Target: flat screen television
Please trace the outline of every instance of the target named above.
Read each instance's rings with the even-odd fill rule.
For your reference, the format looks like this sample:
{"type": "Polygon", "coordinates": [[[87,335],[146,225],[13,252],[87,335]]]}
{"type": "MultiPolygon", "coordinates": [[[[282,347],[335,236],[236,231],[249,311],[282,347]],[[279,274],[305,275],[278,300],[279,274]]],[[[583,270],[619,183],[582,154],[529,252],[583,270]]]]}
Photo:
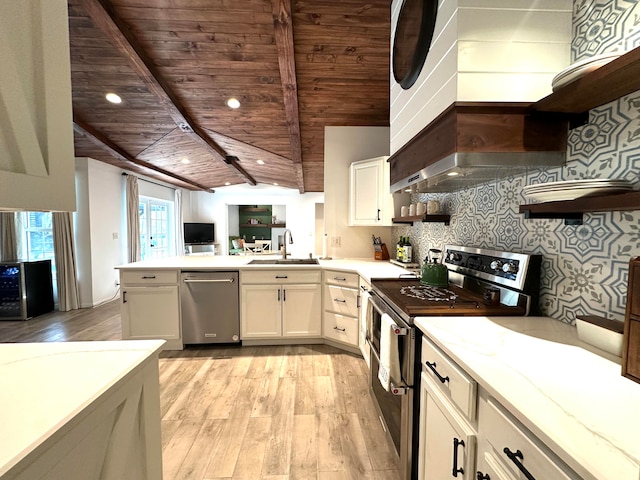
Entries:
{"type": "Polygon", "coordinates": [[[184,223],[184,239],[185,245],[199,245],[214,244],[214,223],[184,223]]]}

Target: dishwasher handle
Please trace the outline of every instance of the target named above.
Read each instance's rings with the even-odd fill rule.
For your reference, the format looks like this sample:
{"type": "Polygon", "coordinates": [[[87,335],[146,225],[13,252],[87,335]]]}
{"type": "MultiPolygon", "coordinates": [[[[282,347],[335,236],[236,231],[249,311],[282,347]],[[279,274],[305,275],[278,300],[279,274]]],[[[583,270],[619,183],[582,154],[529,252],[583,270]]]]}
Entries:
{"type": "Polygon", "coordinates": [[[234,278],[229,278],[227,279],[183,279],[184,283],[234,283],[234,278]]]}

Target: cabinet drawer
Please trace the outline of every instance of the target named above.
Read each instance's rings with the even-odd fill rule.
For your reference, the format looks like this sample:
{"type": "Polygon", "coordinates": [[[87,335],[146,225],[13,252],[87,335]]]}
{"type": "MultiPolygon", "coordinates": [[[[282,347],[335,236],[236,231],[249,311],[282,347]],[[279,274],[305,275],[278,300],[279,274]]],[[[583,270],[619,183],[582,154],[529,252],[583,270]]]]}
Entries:
{"type": "Polygon", "coordinates": [[[178,271],[176,270],[151,271],[147,270],[129,270],[125,271],[123,269],[120,273],[120,280],[121,284],[138,284],[142,285],[163,284],[178,284],[178,271]]]}
{"type": "Polygon", "coordinates": [[[324,309],[344,315],[356,317],[358,316],[358,291],[354,289],[345,288],[332,285],[325,285],[324,294],[324,309]]]}
{"type": "Polygon", "coordinates": [[[436,382],[449,396],[453,402],[467,417],[470,421],[474,421],[476,417],[477,405],[477,383],[463,370],[459,367],[443,352],[430,341],[427,337],[423,337],[422,342],[422,349],[421,360],[422,370],[428,373],[436,382]]]}
{"type": "Polygon", "coordinates": [[[244,284],[289,284],[294,283],[298,284],[305,283],[321,283],[321,270],[318,269],[314,270],[271,270],[249,271],[240,271],[240,281],[244,284]]]}
{"type": "Polygon", "coordinates": [[[359,285],[359,275],[355,273],[331,270],[325,270],[324,275],[324,280],[325,284],[336,285],[357,289],[359,285]]]}
{"type": "Polygon", "coordinates": [[[324,314],[324,337],[349,344],[358,347],[358,322],[357,318],[350,317],[332,313],[326,312],[324,314]]]}
{"type": "Polygon", "coordinates": [[[494,454],[515,478],[525,478],[518,465],[525,469],[536,479],[579,480],[578,476],[558,460],[558,464],[538,446],[537,441],[530,432],[526,432],[495,399],[489,398],[486,402],[482,400],[480,416],[481,425],[480,429],[494,454]],[[514,459],[509,457],[515,455],[514,459]]]}

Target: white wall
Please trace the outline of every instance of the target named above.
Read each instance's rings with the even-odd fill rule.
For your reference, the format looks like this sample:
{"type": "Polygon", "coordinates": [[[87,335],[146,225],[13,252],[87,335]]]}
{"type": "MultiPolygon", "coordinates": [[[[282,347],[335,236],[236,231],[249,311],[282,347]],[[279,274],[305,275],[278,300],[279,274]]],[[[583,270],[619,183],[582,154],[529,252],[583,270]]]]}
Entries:
{"type": "Polygon", "coordinates": [[[325,201],[324,212],[326,237],[325,242],[326,255],[336,258],[373,258],[374,254],[371,235],[380,236],[389,247],[391,238],[391,227],[352,227],[348,226],[349,204],[349,167],[352,162],[389,154],[389,127],[353,127],[325,127],[324,160],[324,189],[325,201]],[[340,236],[341,247],[331,247],[330,240],[332,236],[340,236]]]}
{"type": "Polygon", "coordinates": [[[119,168],[88,158],[76,158],[76,193],[78,200],[78,207],[75,218],[77,262],[80,297],[80,305],[84,308],[93,306],[114,298],[118,291],[115,283],[119,277],[115,266],[126,263],[126,223],[123,216],[125,210],[124,201],[124,182],[119,168]]]}
{"type": "Polygon", "coordinates": [[[232,186],[217,188],[214,194],[203,192],[191,192],[190,199],[191,210],[190,221],[214,221],[216,226],[216,240],[220,245],[222,255],[228,253],[228,239],[229,231],[228,206],[254,204],[284,205],[286,209],[287,228],[291,230],[294,240],[294,244],[286,246],[293,257],[306,257],[315,251],[315,205],[324,201],[324,193],[309,193],[301,194],[294,190],[275,187],[249,186],[232,186]]]}

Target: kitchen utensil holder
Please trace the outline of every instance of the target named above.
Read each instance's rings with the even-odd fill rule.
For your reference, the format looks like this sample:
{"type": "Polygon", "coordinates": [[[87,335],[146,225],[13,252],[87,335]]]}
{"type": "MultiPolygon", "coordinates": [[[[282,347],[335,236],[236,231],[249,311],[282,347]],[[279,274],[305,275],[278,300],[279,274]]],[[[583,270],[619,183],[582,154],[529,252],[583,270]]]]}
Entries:
{"type": "Polygon", "coordinates": [[[389,260],[390,258],[386,244],[382,243],[383,244],[375,244],[374,247],[375,250],[374,255],[374,259],[377,260],[389,260]]]}

